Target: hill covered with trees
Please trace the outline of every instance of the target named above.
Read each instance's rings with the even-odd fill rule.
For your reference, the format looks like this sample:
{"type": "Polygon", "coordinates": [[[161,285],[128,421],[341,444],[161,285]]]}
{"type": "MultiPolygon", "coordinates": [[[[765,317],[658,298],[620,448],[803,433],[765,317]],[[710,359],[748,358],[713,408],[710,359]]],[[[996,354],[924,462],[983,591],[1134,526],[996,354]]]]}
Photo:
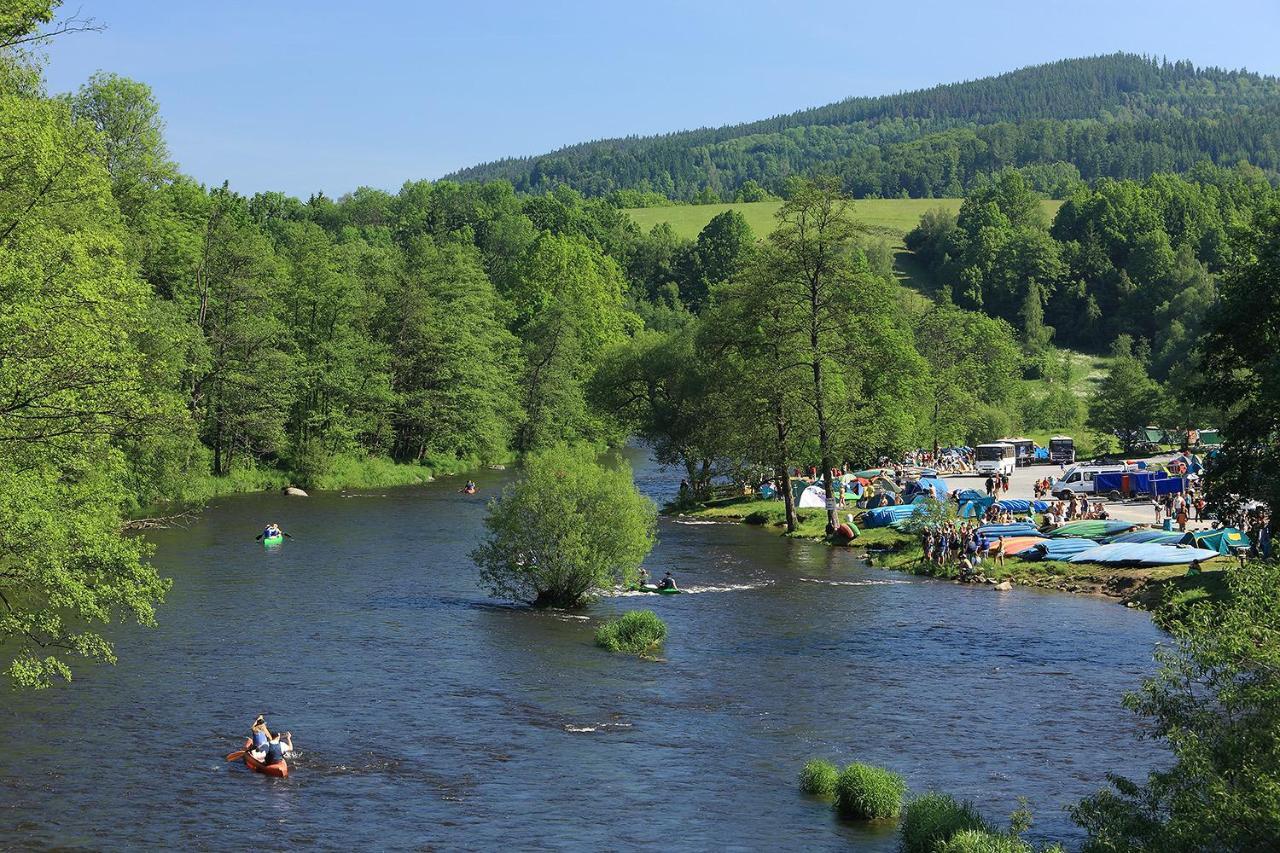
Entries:
{"type": "Polygon", "coordinates": [[[880,97],[861,97],[746,124],[583,143],[540,156],[500,160],[459,171],[447,177],[464,181],[510,180],[519,192],[540,192],[564,183],[590,196],[614,195],[623,206],[640,206],[646,193],[684,201],[757,200],[783,190],[787,177],[826,173],[840,177],[845,191],[856,197],[955,197],[967,192],[978,177],[1008,167],[1023,168],[1037,190],[1061,196],[1063,184],[1106,177],[1141,180],[1160,172],[1183,173],[1203,160],[1227,167],[1245,161],[1261,168],[1273,182],[1280,176],[1280,81],[1273,77],[1126,54],[1066,60],[1022,69],[998,76],[880,97]]]}

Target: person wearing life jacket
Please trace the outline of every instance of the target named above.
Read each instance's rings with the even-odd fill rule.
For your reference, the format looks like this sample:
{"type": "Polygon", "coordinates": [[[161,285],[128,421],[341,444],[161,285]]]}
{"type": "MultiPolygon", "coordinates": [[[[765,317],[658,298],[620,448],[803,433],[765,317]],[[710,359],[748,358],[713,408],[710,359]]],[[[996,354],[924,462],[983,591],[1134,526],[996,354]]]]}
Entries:
{"type": "Polygon", "coordinates": [[[255,751],[265,747],[269,743],[271,738],[271,734],[265,723],[264,717],[260,713],[257,717],[251,727],[252,747],[255,751]]]}
{"type": "Polygon", "coordinates": [[[676,589],[676,583],[670,571],[665,573],[665,574],[659,585],[659,589],[676,589]]]}

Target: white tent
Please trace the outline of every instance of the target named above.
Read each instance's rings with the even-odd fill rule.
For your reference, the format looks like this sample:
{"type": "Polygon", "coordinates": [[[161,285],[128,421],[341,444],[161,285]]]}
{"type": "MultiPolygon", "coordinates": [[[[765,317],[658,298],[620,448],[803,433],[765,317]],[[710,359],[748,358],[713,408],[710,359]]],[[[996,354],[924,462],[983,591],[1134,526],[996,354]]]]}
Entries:
{"type": "Polygon", "coordinates": [[[824,488],[814,485],[809,485],[801,495],[798,504],[799,508],[818,508],[823,509],[826,505],[826,494],[824,488]]]}

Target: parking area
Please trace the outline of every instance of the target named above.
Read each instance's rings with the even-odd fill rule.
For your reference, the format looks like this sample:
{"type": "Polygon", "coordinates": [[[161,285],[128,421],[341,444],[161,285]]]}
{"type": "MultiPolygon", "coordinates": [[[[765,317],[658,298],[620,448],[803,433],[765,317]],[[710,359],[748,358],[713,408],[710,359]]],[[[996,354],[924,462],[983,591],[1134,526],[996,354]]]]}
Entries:
{"type": "MultiPolygon", "coordinates": [[[[1016,468],[1010,480],[1010,492],[1002,497],[1030,500],[1034,499],[1034,482],[1045,477],[1055,479],[1062,469],[1059,465],[1039,464],[1016,468]]],[[[1149,500],[1129,501],[1118,501],[1102,500],[1109,514],[1115,519],[1153,525],[1155,518],[1154,510],[1149,500]]],[[[946,479],[953,489],[962,488],[974,488],[983,492],[986,475],[970,474],[948,474],[946,479]]],[[[1168,454],[1147,460],[1151,464],[1171,461],[1176,454],[1168,454]]],[[[1209,522],[1188,523],[1188,529],[1207,529],[1211,526],[1209,522]]]]}

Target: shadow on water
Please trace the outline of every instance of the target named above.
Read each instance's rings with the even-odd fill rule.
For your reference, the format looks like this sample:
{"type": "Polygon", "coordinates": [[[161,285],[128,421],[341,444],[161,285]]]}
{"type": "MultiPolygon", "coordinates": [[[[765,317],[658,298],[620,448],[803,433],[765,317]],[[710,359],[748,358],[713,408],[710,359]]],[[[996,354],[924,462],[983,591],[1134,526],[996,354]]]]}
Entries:
{"type": "MultiPolygon", "coordinates": [[[[1104,784],[1106,771],[1141,775],[1155,759],[1118,701],[1148,671],[1156,632],[1145,615],[1085,598],[976,589],[871,570],[852,554],[733,525],[659,522],[660,543],[646,562],[650,573],[674,572],[686,595],[607,595],[581,611],[544,611],[488,600],[467,554],[481,534],[486,499],[499,491],[508,473],[481,470],[479,497],[458,495],[462,477],[405,489],[318,495],[302,501],[265,493],[218,501],[191,529],[155,532],[156,562],[176,582],[153,631],[123,627],[116,633],[119,667],[81,667],[75,684],[48,694],[5,696],[0,718],[0,846],[114,848],[181,845],[191,849],[316,847],[497,847],[513,839],[553,848],[897,849],[892,827],[861,828],[834,820],[830,808],[796,793],[795,774],[808,757],[871,761],[904,772],[914,790],[946,789],[1003,820],[1026,794],[1036,814],[1035,837],[1079,838],[1061,809],[1104,784]],[[300,749],[287,780],[270,779],[223,760],[260,710],[272,725],[293,731],[300,749]],[[599,622],[635,607],[655,610],[671,631],[660,662],[610,654],[593,646],[599,622]],[[278,521],[296,537],[271,550],[251,541],[265,520],[278,521]]],[[[632,450],[627,453],[642,492],[661,500],[680,479],[632,450]]]]}

